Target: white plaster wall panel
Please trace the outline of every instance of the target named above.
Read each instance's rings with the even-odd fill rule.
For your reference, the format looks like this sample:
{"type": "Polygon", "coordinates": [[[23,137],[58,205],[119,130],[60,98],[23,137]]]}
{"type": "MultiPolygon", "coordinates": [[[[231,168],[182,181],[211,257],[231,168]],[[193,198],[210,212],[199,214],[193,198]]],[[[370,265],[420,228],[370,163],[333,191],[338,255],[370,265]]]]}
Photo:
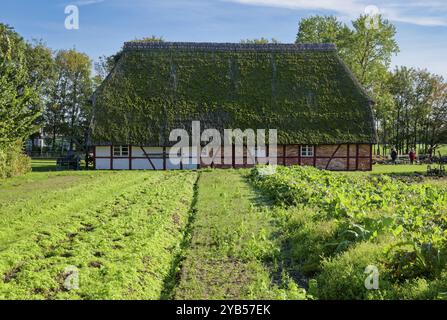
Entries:
{"type": "Polygon", "coordinates": [[[129,160],[127,159],[113,159],[113,169],[116,170],[128,170],[129,168],[129,160]]]}
{"type": "Polygon", "coordinates": [[[143,157],[145,156],[143,152],[140,147],[133,146],[132,149],[132,157],[143,157]]]}
{"type": "Polygon", "coordinates": [[[133,159],[132,162],[132,169],[135,170],[148,170],[152,169],[148,160],[146,159],[133,159]]]}
{"type": "Polygon", "coordinates": [[[96,169],[99,170],[110,170],[110,159],[96,159],[95,164],[96,162],[96,169]]]}
{"type": "MultiPolygon", "coordinates": [[[[187,157],[189,156],[194,157],[192,156],[196,157],[202,152],[201,149],[199,150],[196,148],[181,148],[181,150],[182,156],[187,157]]],[[[166,153],[169,155],[171,148],[166,148],[166,153]]]]}
{"type": "MultiPolygon", "coordinates": [[[[163,148],[161,147],[145,147],[143,148],[146,153],[150,155],[158,155],[161,157],[163,153],[163,148]]],[[[145,157],[145,155],[141,147],[135,146],[133,146],[132,149],[132,156],[135,157],[145,157]]]]}
{"type": "Polygon", "coordinates": [[[184,170],[194,170],[198,169],[198,165],[196,164],[184,164],[183,167],[184,170]]]}
{"type": "MultiPolygon", "coordinates": [[[[148,159],[133,159],[132,162],[132,169],[135,170],[154,170],[148,159]]],[[[157,159],[151,158],[151,161],[156,170],[163,170],[163,159],[157,159]]]]}
{"type": "Polygon", "coordinates": [[[151,159],[152,162],[156,170],[163,170],[163,159],[151,159]]]}
{"type": "Polygon", "coordinates": [[[167,159],[166,162],[166,166],[168,170],[179,169],[180,169],[180,163],[177,164],[172,161],[169,159],[167,159]]]}
{"type": "Polygon", "coordinates": [[[201,159],[193,158],[182,158],[182,163],[185,165],[198,165],[198,164],[200,160],[201,159]]]}
{"type": "Polygon", "coordinates": [[[163,148],[161,147],[147,147],[149,148],[144,148],[147,154],[152,155],[162,155],[163,153],[163,148]]]}
{"type": "Polygon", "coordinates": [[[260,147],[256,148],[256,157],[262,158],[266,157],[267,153],[267,151],[266,147],[260,147]]]}

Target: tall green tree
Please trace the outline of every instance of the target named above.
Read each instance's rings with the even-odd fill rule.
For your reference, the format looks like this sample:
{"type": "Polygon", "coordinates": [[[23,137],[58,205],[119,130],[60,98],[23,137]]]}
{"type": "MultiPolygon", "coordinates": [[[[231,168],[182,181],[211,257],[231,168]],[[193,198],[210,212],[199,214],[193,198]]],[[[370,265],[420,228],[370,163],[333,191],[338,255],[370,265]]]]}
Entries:
{"type": "Polygon", "coordinates": [[[379,15],[375,16],[362,15],[349,26],[332,16],[315,16],[300,20],[296,43],[321,43],[328,42],[336,44],[339,55],[351,69],[359,81],[368,92],[375,102],[373,108],[376,120],[376,129],[379,134],[379,142],[385,143],[385,138],[390,132],[383,126],[390,124],[389,113],[392,107],[392,97],[386,85],[390,76],[389,68],[392,56],[400,50],[395,39],[396,29],[390,22],[379,15]]]}
{"type": "Polygon", "coordinates": [[[408,122],[409,114],[413,104],[414,98],[414,89],[413,85],[416,77],[416,72],[413,68],[402,67],[396,68],[391,78],[390,78],[388,86],[394,100],[394,108],[389,111],[393,113],[392,129],[392,134],[389,141],[395,146],[397,150],[402,152],[404,148],[409,149],[405,144],[408,139],[408,122]]]}
{"type": "Polygon", "coordinates": [[[441,76],[432,74],[425,70],[419,70],[415,82],[415,92],[413,120],[415,131],[413,144],[419,143],[423,143],[425,153],[429,150],[435,151],[440,144],[447,143],[447,84],[441,76]]]}
{"type": "Polygon", "coordinates": [[[117,60],[116,55],[108,56],[102,55],[104,56],[99,57],[98,61],[94,63],[95,75],[95,86],[99,86],[101,83],[108,75],[113,69],[115,67],[117,60]]]}
{"type": "Polygon", "coordinates": [[[394,129],[389,139],[390,143],[397,147],[397,149],[403,153],[408,153],[410,149],[420,145],[420,151],[426,153],[430,150],[434,150],[441,142],[445,140],[444,136],[446,128],[447,118],[447,86],[442,77],[431,73],[426,70],[418,70],[411,68],[403,67],[399,67],[394,70],[389,83],[389,88],[394,101],[394,107],[392,111],[393,117],[394,129]]]}
{"type": "Polygon", "coordinates": [[[351,41],[352,33],[351,29],[345,24],[340,21],[334,16],[320,16],[319,15],[306,18],[301,20],[299,24],[296,43],[331,43],[335,44],[341,57],[345,60],[348,56],[349,52],[347,52],[350,47],[349,41],[351,41]]]}
{"type": "Polygon", "coordinates": [[[0,178],[23,174],[30,169],[30,159],[23,154],[23,141],[38,131],[39,127],[38,121],[43,104],[41,99],[42,95],[44,67],[35,46],[26,42],[23,38],[10,27],[0,23],[0,178]]]}
{"type": "Polygon", "coordinates": [[[299,24],[296,43],[323,43],[327,42],[336,44],[341,57],[348,65],[362,84],[368,89],[372,90],[376,83],[381,83],[384,75],[388,72],[392,56],[400,50],[395,39],[396,31],[395,26],[379,15],[373,17],[375,22],[371,22],[372,16],[363,15],[352,22],[352,28],[332,16],[315,16],[301,20],[299,24]]]}
{"type": "Polygon", "coordinates": [[[240,41],[240,43],[245,44],[267,44],[271,43],[275,44],[276,43],[280,43],[279,41],[274,38],[269,39],[262,37],[261,38],[249,39],[244,39],[240,41]]]}
{"type": "Polygon", "coordinates": [[[30,76],[28,63],[26,59],[27,44],[13,29],[6,25],[0,24],[0,147],[26,138],[39,129],[35,126],[35,121],[40,114],[38,89],[34,86],[32,76],[30,76]]]}
{"type": "MultiPolygon", "coordinates": [[[[46,107],[50,100],[51,90],[55,77],[55,63],[52,50],[46,46],[46,44],[41,40],[33,40],[27,47],[25,54],[27,58],[29,73],[29,81],[30,85],[36,88],[39,96],[38,102],[38,108],[45,111],[46,107]]],[[[36,119],[36,125],[42,128],[45,126],[45,117],[41,116],[36,119]]],[[[41,132],[37,132],[31,135],[30,138],[32,145],[32,149],[34,149],[34,144],[35,138],[40,137],[41,132]]]]}
{"type": "Polygon", "coordinates": [[[91,98],[93,85],[91,75],[91,68],[92,64],[90,58],[85,54],[72,49],[58,51],[55,58],[56,77],[52,87],[52,91],[44,114],[46,123],[47,132],[51,132],[53,148],[58,135],[68,139],[70,150],[73,150],[75,145],[82,148],[84,147],[86,140],[86,134],[91,113],[91,98]]]}
{"type": "Polygon", "coordinates": [[[378,84],[382,82],[390,66],[392,56],[399,52],[399,48],[395,39],[396,33],[396,29],[394,25],[379,15],[374,18],[374,22],[370,22],[371,17],[363,15],[356,20],[352,22],[353,26],[353,31],[349,39],[346,57],[348,64],[363,85],[368,89],[374,89],[378,84]]]}
{"type": "MultiPolygon", "coordinates": [[[[99,57],[98,61],[94,63],[95,72],[96,74],[94,78],[94,83],[95,87],[99,86],[102,82],[113,69],[121,56],[122,52],[122,49],[115,54],[110,56],[102,55],[104,56],[99,57]]],[[[165,42],[164,38],[161,36],[152,35],[152,36],[133,40],[133,41],[144,42],[165,42]]]]}

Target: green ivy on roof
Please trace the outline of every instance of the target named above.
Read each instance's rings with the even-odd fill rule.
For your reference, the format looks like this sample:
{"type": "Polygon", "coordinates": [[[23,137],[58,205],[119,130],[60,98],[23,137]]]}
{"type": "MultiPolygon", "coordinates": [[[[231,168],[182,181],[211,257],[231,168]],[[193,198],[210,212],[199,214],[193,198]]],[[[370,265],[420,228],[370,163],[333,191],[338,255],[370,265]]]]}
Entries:
{"type": "Polygon", "coordinates": [[[169,134],[172,129],[182,128],[189,129],[193,120],[201,120],[202,130],[209,128],[224,129],[278,129],[278,143],[287,144],[375,143],[374,121],[371,107],[372,101],[337,54],[335,46],[331,44],[253,44],[148,42],[135,41],[126,43],[117,65],[94,95],[94,117],[92,129],[92,144],[170,145],[169,134]]]}

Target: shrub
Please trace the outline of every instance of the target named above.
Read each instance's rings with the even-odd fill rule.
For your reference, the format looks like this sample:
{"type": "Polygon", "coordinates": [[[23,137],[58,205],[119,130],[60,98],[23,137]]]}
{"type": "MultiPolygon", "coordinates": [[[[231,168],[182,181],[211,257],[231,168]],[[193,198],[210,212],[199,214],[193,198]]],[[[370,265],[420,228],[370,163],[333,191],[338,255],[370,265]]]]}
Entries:
{"type": "Polygon", "coordinates": [[[23,153],[22,146],[21,142],[17,142],[9,145],[0,146],[0,179],[2,179],[21,175],[31,171],[31,162],[30,158],[23,153]]]}

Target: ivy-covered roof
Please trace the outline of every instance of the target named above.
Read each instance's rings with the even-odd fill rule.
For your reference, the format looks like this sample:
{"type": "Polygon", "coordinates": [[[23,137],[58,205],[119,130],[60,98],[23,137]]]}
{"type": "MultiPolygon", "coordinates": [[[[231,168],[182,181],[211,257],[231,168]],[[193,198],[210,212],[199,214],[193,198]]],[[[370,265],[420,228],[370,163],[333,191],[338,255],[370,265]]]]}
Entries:
{"type": "Polygon", "coordinates": [[[333,44],[256,44],[143,42],[134,41],[125,44],[123,51],[115,67],[94,95],[94,115],[92,129],[92,144],[170,145],[169,134],[172,129],[182,128],[189,129],[193,120],[201,121],[202,130],[209,128],[224,129],[278,129],[278,143],[287,144],[375,143],[375,134],[371,100],[338,55],[333,44]]]}

